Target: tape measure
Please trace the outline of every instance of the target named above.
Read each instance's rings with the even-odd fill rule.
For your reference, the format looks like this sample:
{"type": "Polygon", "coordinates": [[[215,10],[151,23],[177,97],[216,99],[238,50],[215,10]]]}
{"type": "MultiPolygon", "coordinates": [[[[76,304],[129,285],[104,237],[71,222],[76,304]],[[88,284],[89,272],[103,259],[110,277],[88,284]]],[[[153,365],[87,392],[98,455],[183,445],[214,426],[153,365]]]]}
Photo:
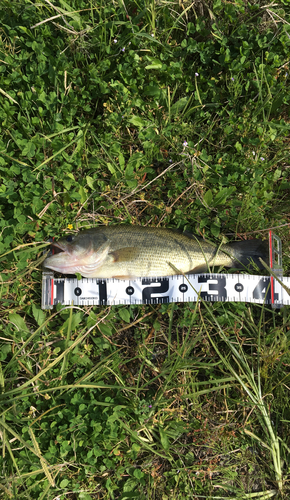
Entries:
{"type": "MultiPolygon", "coordinates": [[[[42,291],[42,309],[50,309],[58,303],[65,305],[104,305],[157,304],[176,302],[194,302],[201,298],[206,301],[237,302],[249,302],[270,305],[275,308],[290,304],[290,296],[280,283],[272,276],[261,276],[246,274],[198,274],[176,275],[167,277],[143,278],[132,280],[103,279],[93,278],[55,278],[52,271],[47,270],[43,272],[42,291]]],[[[290,287],[290,278],[282,278],[282,247],[281,240],[270,231],[269,236],[269,253],[270,267],[283,284],[290,287]]]]}

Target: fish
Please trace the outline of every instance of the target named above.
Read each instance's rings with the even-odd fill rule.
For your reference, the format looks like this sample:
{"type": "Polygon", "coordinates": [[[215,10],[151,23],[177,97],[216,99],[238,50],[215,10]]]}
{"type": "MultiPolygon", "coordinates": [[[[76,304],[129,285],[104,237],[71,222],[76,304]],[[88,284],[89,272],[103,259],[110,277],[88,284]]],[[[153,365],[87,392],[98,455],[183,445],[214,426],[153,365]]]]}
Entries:
{"type": "Polygon", "coordinates": [[[159,277],[180,274],[209,272],[209,268],[221,266],[231,268],[244,269],[254,264],[263,269],[259,257],[268,263],[268,243],[258,239],[234,242],[218,246],[197,237],[190,233],[183,233],[173,229],[128,225],[110,225],[83,230],[74,235],[71,234],[52,244],[52,249],[57,253],[47,257],[44,263],[44,267],[63,274],[74,274],[78,273],[85,278],[99,278],[132,279],[146,277],[159,277]]]}

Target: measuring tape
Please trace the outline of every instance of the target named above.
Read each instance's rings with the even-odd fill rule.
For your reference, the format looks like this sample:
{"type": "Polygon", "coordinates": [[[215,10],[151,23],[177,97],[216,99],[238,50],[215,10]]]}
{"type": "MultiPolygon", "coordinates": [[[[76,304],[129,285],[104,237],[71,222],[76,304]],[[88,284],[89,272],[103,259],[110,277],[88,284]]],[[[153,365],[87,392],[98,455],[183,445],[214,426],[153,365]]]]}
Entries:
{"type": "MultiPolygon", "coordinates": [[[[46,269],[43,273],[42,290],[42,309],[50,309],[58,303],[65,305],[106,305],[157,304],[176,302],[193,302],[201,299],[212,302],[249,302],[270,305],[275,308],[290,304],[290,296],[278,281],[272,276],[260,276],[245,274],[192,274],[155,278],[140,278],[133,280],[101,279],[95,278],[55,278],[53,272],[46,269]]],[[[280,239],[270,231],[269,236],[269,253],[270,267],[283,284],[290,287],[290,278],[282,278],[282,245],[280,239]]]]}

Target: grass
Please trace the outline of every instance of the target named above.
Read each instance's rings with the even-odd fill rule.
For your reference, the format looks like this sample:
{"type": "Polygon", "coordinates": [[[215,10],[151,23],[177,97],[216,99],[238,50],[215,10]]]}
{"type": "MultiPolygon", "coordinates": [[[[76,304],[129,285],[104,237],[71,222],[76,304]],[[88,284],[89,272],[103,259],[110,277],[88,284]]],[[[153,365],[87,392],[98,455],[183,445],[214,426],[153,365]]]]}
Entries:
{"type": "Polygon", "coordinates": [[[271,4],[263,0],[227,2],[223,0],[189,2],[72,0],[4,1],[0,14],[0,236],[1,271],[0,298],[0,376],[1,498],[34,499],[226,499],[248,499],[289,498],[289,361],[289,306],[276,311],[265,306],[241,303],[201,303],[82,308],[57,306],[53,311],[41,311],[41,264],[48,238],[100,224],[137,224],[186,229],[217,244],[234,239],[266,238],[269,227],[282,239],[284,275],[289,276],[289,89],[290,19],[289,1],[281,0],[271,4]]]}

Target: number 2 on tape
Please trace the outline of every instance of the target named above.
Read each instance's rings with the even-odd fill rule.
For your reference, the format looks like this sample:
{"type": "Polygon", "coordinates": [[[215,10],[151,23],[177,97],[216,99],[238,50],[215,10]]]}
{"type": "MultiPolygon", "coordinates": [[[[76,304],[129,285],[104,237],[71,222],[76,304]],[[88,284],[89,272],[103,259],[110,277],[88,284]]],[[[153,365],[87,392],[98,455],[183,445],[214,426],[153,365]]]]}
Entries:
{"type": "Polygon", "coordinates": [[[142,295],[143,303],[147,304],[151,304],[168,303],[169,301],[169,296],[152,297],[152,295],[158,294],[165,293],[169,290],[169,278],[154,278],[152,279],[146,278],[142,280],[142,285],[149,285],[159,283],[161,286],[148,286],[142,290],[142,295]]]}

